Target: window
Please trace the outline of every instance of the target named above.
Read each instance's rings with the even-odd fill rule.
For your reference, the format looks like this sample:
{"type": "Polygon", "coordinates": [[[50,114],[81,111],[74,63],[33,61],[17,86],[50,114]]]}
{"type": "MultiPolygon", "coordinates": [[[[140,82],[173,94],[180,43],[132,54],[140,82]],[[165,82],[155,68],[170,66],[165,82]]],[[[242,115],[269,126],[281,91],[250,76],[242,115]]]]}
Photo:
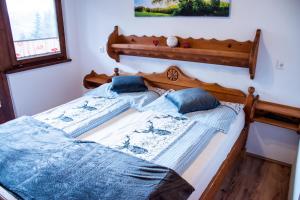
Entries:
{"type": "Polygon", "coordinates": [[[3,7],[6,11],[4,15],[6,22],[6,26],[9,44],[10,53],[14,69],[38,67],[42,65],[56,64],[57,62],[67,61],[64,33],[63,20],[62,15],[61,0],[5,0],[3,7]]]}
{"type": "Polygon", "coordinates": [[[57,24],[57,19],[55,6],[55,2],[52,0],[28,0],[24,1],[16,0],[7,0],[7,8],[9,16],[12,33],[16,55],[17,60],[20,60],[35,57],[60,53],[59,37],[58,33],[57,24]]]}

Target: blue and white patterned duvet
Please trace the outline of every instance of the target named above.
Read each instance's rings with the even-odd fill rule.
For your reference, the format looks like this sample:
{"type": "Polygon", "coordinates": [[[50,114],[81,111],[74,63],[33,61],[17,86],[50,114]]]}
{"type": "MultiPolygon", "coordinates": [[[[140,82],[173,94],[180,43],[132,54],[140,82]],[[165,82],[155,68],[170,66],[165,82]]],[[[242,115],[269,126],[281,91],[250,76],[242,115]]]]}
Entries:
{"type": "Polygon", "coordinates": [[[42,113],[34,116],[34,118],[38,120],[53,126],[54,127],[63,130],[68,135],[72,137],[77,137],[94,128],[102,124],[116,116],[121,113],[127,110],[131,107],[139,109],[158,98],[159,96],[158,94],[152,91],[129,93],[118,94],[110,90],[111,84],[105,84],[89,92],[82,97],[63,105],[42,113]]]}
{"type": "Polygon", "coordinates": [[[207,126],[193,120],[191,120],[186,117],[180,117],[155,111],[145,111],[133,114],[124,121],[116,124],[113,129],[101,130],[83,140],[93,141],[105,146],[122,152],[129,155],[157,164],[167,167],[174,170],[180,174],[187,166],[187,159],[191,159],[190,151],[201,151],[215,134],[219,131],[215,128],[207,126]]]}
{"type": "Polygon", "coordinates": [[[55,108],[37,115],[33,117],[38,120],[53,126],[54,127],[62,130],[72,137],[76,137],[93,128],[105,122],[120,113],[126,110],[130,107],[130,103],[128,101],[117,98],[108,98],[92,96],[84,96],[66,104],[55,108]]]}
{"type": "Polygon", "coordinates": [[[243,104],[232,103],[226,102],[221,102],[221,105],[214,109],[203,111],[199,111],[185,114],[181,114],[177,111],[177,107],[170,101],[166,97],[165,99],[166,93],[151,103],[143,108],[144,111],[149,111],[149,110],[162,112],[163,113],[167,113],[176,116],[182,117],[186,117],[191,120],[197,121],[201,123],[215,128],[219,131],[225,133],[229,131],[230,126],[244,106],[243,104]]]}
{"type": "Polygon", "coordinates": [[[130,155],[149,161],[153,161],[163,153],[162,151],[168,149],[175,142],[187,132],[194,124],[194,122],[183,117],[175,117],[170,115],[166,115],[158,112],[154,112],[148,111],[149,112],[144,112],[139,116],[139,120],[124,127],[120,129],[118,128],[111,132],[105,133],[107,136],[101,138],[97,142],[103,145],[123,152],[130,155]]]}
{"type": "MultiPolygon", "coordinates": [[[[245,105],[225,102],[221,102],[221,105],[215,109],[190,113],[184,115],[177,112],[176,106],[163,96],[159,98],[145,107],[143,112],[146,113],[150,111],[154,112],[158,112],[162,115],[166,115],[175,117],[178,119],[185,119],[193,124],[185,132],[181,132],[181,136],[177,138],[175,142],[166,147],[160,146],[157,141],[151,141],[157,150],[156,151],[161,153],[151,160],[147,160],[155,163],[175,170],[178,174],[182,174],[193,160],[202,152],[214,135],[221,132],[227,134],[232,124],[238,115],[243,109],[245,105]]],[[[173,122],[169,124],[171,126],[179,122],[173,122]]],[[[161,120],[161,124],[166,122],[161,120]]]]}
{"type": "Polygon", "coordinates": [[[92,142],[85,142],[66,137],[63,131],[54,128],[31,117],[23,117],[0,126],[0,185],[15,195],[17,199],[31,200],[35,199],[42,200],[63,200],[68,199],[72,200],[99,199],[109,200],[120,199],[126,199],[131,200],[138,199],[142,200],[155,199],[165,199],[180,200],[187,199],[190,194],[194,191],[193,187],[172,170],[119,152],[114,150],[92,142]]]}
{"type": "Polygon", "coordinates": [[[226,102],[221,102],[221,105],[214,109],[203,111],[199,111],[185,114],[185,116],[192,120],[198,121],[202,123],[215,128],[219,131],[223,133],[228,133],[230,126],[237,116],[240,113],[244,106],[243,104],[239,104],[226,102]]]}

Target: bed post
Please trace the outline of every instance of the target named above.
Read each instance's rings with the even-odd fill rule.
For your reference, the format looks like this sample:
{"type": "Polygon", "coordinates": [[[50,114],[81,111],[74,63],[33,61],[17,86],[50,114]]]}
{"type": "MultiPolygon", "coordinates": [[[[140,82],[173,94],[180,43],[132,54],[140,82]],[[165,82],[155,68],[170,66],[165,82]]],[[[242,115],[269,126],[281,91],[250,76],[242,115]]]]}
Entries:
{"type": "Polygon", "coordinates": [[[241,158],[244,159],[246,154],[246,144],[248,137],[250,126],[252,116],[251,118],[251,116],[253,111],[253,107],[256,100],[258,96],[256,96],[254,95],[255,89],[254,87],[249,87],[248,92],[248,94],[246,98],[244,110],[245,114],[245,124],[244,131],[246,135],[245,142],[243,147],[241,151],[241,158]]]}
{"type": "Polygon", "coordinates": [[[248,94],[246,98],[244,110],[245,112],[245,125],[247,128],[250,124],[251,120],[251,113],[253,105],[255,98],[254,94],[255,90],[255,88],[253,87],[249,87],[248,92],[248,94]]]}
{"type": "Polygon", "coordinates": [[[120,75],[119,72],[119,68],[114,68],[114,75],[112,76],[119,76],[120,75]]]}

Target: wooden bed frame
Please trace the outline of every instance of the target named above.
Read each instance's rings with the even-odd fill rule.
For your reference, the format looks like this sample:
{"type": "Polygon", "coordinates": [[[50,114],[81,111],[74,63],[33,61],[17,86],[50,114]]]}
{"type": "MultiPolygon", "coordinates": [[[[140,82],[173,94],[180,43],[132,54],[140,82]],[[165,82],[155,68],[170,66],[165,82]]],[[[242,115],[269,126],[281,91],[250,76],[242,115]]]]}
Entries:
{"type": "MultiPolygon", "coordinates": [[[[148,74],[140,72],[136,74],[144,77],[147,82],[151,85],[165,89],[173,89],[177,90],[187,88],[194,88],[196,87],[201,88],[211,93],[221,101],[225,101],[235,103],[240,103],[245,105],[244,109],[246,116],[245,126],[230,152],[213,178],[206,189],[202,194],[200,198],[202,200],[211,200],[219,189],[226,175],[230,172],[233,165],[240,158],[244,155],[246,141],[247,139],[250,121],[250,116],[254,100],[254,95],[255,89],[252,87],[249,88],[247,96],[244,92],[239,90],[225,87],[219,85],[215,83],[206,83],[194,78],[192,78],[184,74],[179,68],[175,66],[170,66],[165,72],[161,73],[156,73],[148,74]]],[[[122,76],[131,75],[133,74],[119,72],[119,70],[115,68],[113,76],[109,76],[101,74],[97,74],[93,72],[89,75],[85,76],[90,79],[94,78],[103,81],[103,76],[107,77],[107,82],[110,82],[112,77],[121,75],[122,76]]],[[[0,194],[0,200],[5,200],[0,194]]]]}

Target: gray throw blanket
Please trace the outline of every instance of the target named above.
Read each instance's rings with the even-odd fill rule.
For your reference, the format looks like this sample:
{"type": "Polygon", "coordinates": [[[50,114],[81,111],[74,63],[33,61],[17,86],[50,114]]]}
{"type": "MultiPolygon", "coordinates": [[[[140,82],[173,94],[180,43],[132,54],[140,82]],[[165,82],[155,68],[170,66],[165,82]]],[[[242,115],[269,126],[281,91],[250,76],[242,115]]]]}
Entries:
{"type": "Polygon", "coordinates": [[[0,126],[0,184],[5,188],[14,194],[16,198],[23,199],[69,199],[76,200],[92,199],[94,200],[99,199],[103,200],[108,199],[126,199],[130,200],[139,199],[187,199],[194,189],[188,183],[172,170],[125,154],[92,142],[82,142],[67,137],[62,131],[40,122],[30,117],[23,117],[0,126]]]}

